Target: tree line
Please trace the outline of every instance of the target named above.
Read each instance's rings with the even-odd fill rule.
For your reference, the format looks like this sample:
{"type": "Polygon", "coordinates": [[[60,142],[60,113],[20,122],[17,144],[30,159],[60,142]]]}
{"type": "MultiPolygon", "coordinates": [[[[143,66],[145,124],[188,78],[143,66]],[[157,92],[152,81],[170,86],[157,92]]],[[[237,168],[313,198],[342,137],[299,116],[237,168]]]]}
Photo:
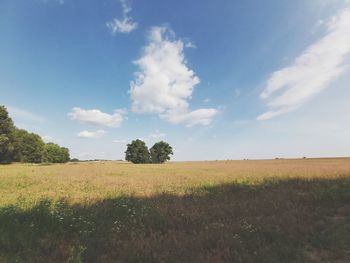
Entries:
{"type": "Polygon", "coordinates": [[[36,163],[46,162],[51,163],[64,163],[69,161],[70,159],[69,149],[53,143],[45,143],[41,137],[37,134],[28,132],[27,130],[17,128],[14,124],[12,119],[11,119],[5,106],[0,106],[0,163],[5,164],[13,162],[36,163]]]}
{"type": "Polygon", "coordinates": [[[173,153],[172,147],[166,142],[162,141],[155,143],[149,150],[144,141],[138,139],[133,141],[129,144],[127,144],[127,149],[125,153],[125,158],[126,160],[136,164],[149,163],[163,163],[170,159],[170,157],[173,153]]]}

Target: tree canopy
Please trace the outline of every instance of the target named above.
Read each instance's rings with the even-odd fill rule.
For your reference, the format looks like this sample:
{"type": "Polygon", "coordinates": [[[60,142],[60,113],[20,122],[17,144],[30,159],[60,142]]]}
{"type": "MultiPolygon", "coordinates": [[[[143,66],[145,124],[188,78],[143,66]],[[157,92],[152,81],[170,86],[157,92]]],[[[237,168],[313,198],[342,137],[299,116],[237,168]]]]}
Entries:
{"type": "Polygon", "coordinates": [[[40,136],[36,134],[27,132],[26,130],[20,129],[15,129],[13,135],[13,139],[14,153],[13,160],[18,162],[31,163],[40,163],[42,160],[42,155],[43,149],[45,144],[40,136]]]}
{"type": "Polygon", "coordinates": [[[154,163],[163,163],[166,161],[170,160],[170,155],[173,155],[172,147],[167,143],[163,141],[161,141],[156,143],[155,143],[150,150],[151,162],[154,163]]]}
{"type": "Polygon", "coordinates": [[[126,155],[125,159],[133,163],[138,164],[145,163],[149,163],[150,161],[150,155],[147,147],[144,141],[137,139],[138,140],[134,140],[129,144],[127,144],[127,149],[125,153],[126,155]]]}
{"type": "Polygon", "coordinates": [[[47,143],[44,147],[42,155],[42,158],[43,162],[58,163],[64,163],[69,161],[70,159],[69,151],[67,148],[61,147],[59,145],[52,143],[47,143]]]}
{"type": "Polygon", "coordinates": [[[9,163],[12,161],[14,148],[12,144],[12,135],[15,128],[12,120],[9,116],[8,112],[5,106],[0,106],[0,163],[9,163]]]}

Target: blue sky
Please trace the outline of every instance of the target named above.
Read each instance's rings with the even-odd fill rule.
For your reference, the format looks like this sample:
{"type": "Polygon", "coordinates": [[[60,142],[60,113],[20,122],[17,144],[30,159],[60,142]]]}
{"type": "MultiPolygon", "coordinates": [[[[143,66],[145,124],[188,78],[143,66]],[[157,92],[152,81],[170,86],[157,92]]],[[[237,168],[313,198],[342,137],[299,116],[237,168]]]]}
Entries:
{"type": "Polygon", "coordinates": [[[146,0],[0,0],[0,104],[6,105],[17,126],[37,133],[49,140],[70,148],[72,157],[114,159],[124,159],[125,144],[133,139],[141,138],[150,146],[158,140],[168,141],[174,148],[174,160],[199,160],[289,157],[350,156],[350,69],[350,2],[342,0],[255,1],[251,0],[190,1],[146,0]]]}

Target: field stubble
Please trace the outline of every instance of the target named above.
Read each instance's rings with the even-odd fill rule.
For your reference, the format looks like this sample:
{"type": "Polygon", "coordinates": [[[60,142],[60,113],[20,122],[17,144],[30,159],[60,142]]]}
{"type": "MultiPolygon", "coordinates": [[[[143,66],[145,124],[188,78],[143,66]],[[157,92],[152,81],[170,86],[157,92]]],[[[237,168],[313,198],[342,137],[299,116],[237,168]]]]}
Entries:
{"type": "Polygon", "coordinates": [[[0,167],[0,261],[9,262],[242,262],[346,262],[350,255],[350,158],[329,159],[242,161],[177,162],[160,165],[135,165],[119,162],[98,162],[57,165],[33,165],[17,164],[0,167]]]}

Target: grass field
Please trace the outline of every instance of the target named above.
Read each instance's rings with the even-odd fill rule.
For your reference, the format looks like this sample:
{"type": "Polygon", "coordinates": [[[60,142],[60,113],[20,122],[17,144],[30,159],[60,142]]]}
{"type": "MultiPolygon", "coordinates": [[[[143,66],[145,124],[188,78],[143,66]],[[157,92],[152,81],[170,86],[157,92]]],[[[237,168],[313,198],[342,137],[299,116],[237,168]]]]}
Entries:
{"type": "Polygon", "coordinates": [[[272,160],[260,161],[225,161],[169,163],[161,165],[136,165],[120,162],[72,163],[60,165],[35,165],[17,164],[0,166],[0,262],[279,262],[350,262],[350,159],[333,159],[272,160]]]}

